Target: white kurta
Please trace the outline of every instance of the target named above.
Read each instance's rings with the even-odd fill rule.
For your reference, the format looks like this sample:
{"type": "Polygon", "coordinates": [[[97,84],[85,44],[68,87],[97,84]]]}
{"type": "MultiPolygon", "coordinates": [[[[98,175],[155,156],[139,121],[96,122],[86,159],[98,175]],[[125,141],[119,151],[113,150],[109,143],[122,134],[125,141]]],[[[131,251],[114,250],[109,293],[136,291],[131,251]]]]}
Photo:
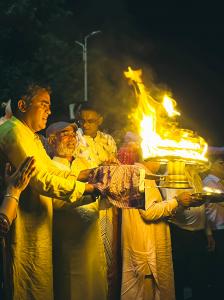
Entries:
{"type": "MultiPolygon", "coordinates": [[[[55,300],[107,300],[107,290],[106,261],[99,223],[99,214],[98,201],[76,208],[70,203],[55,199],[53,200],[54,214],[54,225],[53,232],[55,249],[53,246],[54,256],[54,282],[55,300]]],[[[54,158],[59,167],[68,169],[71,168],[80,169],[75,160],[70,167],[69,162],[65,159],[58,157],[54,158]]]]}
{"type": "Polygon", "coordinates": [[[148,208],[146,211],[134,209],[123,209],[122,214],[122,230],[123,252],[123,266],[121,300],[147,300],[152,298],[146,297],[145,288],[145,275],[152,275],[155,283],[154,295],[153,299],[158,300],[175,300],[172,258],[170,234],[169,226],[164,217],[171,215],[178,205],[175,199],[168,201],[163,201],[159,191],[155,186],[155,182],[147,180],[146,185],[150,189],[146,189],[146,201],[148,208]]]}

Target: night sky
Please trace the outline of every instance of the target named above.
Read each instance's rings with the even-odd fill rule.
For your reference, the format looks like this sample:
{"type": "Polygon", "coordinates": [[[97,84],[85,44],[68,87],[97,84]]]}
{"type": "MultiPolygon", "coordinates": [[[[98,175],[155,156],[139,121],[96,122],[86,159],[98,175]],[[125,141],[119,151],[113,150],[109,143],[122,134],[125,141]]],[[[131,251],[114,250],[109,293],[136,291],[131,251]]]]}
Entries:
{"type": "MultiPolygon", "coordinates": [[[[122,73],[129,65],[135,68],[142,68],[145,86],[149,86],[152,79],[154,84],[159,87],[165,87],[172,92],[173,97],[178,103],[177,109],[182,113],[179,122],[181,127],[192,129],[205,138],[210,145],[224,146],[223,98],[224,64],[223,54],[224,50],[224,25],[223,10],[220,3],[215,1],[209,2],[197,0],[191,1],[181,1],[174,3],[170,1],[130,0],[65,0],[60,2],[72,11],[70,23],[63,24],[63,19],[54,25],[53,32],[70,43],[72,56],[76,55],[76,59],[81,67],[75,71],[76,80],[74,89],[79,91],[76,101],[81,101],[83,92],[82,53],[75,40],[82,41],[85,36],[94,30],[101,30],[102,33],[88,39],[88,52],[89,98],[111,99],[111,114],[120,114],[121,110],[119,104],[125,97],[127,83],[122,73]],[[61,27],[66,30],[61,32],[61,27]],[[91,87],[96,88],[91,92],[91,87]]],[[[6,58],[10,52],[13,59],[17,59],[21,54],[26,57],[26,53],[33,53],[33,48],[38,49],[32,29],[26,30],[28,35],[22,48],[23,40],[21,31],[15,30],[15,41],[7,51],[7,38],[1,48],[5,48],[6,58]],[[35,41],[30,46],[29,40],[35,41]]],[[[60,89],[60,79],[56,76],[60,67],[59,61],[55,78],[55,86],[53,86],[56,96],[53,102],[61,103],[60,110],[67,108],[56,88],[60,89]]],[[[57,45],[48,44],[53,48],[44,48],[41,58],[49,57],[53,51],[57,52],[52,63],[58,63],[57,49],[62,49],[57,45]]],[[[46,9],[42,9],[42,23],[50,14],[49,3],[46,9]]],[[[21,27],[27,28],[24,16],[18,23],[21,27]]],[[[21,1],[26,8],[26,2],[35,6],[36,0],[21,1]]],[[[6,29],[3,33],[7,36],[7,28],[11,24],[10,19],[5,24],[6,29]]],[[[70,83],[61,89],[69,91],[70,83]]],[[[65,93],[64,98],[70,102],[69,96],[65,93]]],[[[49,68],[52,60],[47,60],[49,68]]],[[[5,4],[14,2],[4,0],[5,4]]],[[[74,69],[77,61],[73,61],[74,69]]],[[[11,62],[9,58],[9,68],[11,62]]],[[[66,74],[61,77],[66,78],[66,74]]],[[[44,1],[40,2],[44,5],[44,1]]]]}
{"type": "Polygon", "coordinates": [[[224,145],[223,102],[224,59],[223,61],[224,45],[224,25],[219,12],[220,8],[213,6],[198,5],[195,3],[186,2],[187,7],[181,4],[182,7],[171,7],[169,3],[164,7],[162,3],[158,3],[154,10],[150,8],[146,9],[146,5],[135,10],[133,4],[132,9],[136,26],[144,32],[144,39],[151,38],[155,43],[155,49],[153,57],[148,60],[156,73],[159,80],[166,83],[170,87],[177,102],[187,125],[195,129],[211,143],[224,145]]]}
{"type": "MultiPolygon", "coordinates": [[[[215,2],[206,4],[199,1],[181,1],[177,4],[173,4],[168,1],[164,3],[160,1],[111,1],[81,1],[76,10],[77,15],[82,14],[83,18],[79,26],[85,30],[102,30],[102,35],[96,39],[106,41],[110,37],[114,40],[111,51],[115,51],[119,61],[119,55],[130,55],[135,66],[143,69],[149,69],[153,71],[156,83],[167,85],[172,92],[182,116],[180,121],[185,127],[195,130],[211,144],[216,145],[224,145],[223,98],[224,62],[223,58],[224,48],[224,27],[221,7],[217,6],[215,2]]],[[[96,44],[101,42],[91,42],[96,44]]]]}

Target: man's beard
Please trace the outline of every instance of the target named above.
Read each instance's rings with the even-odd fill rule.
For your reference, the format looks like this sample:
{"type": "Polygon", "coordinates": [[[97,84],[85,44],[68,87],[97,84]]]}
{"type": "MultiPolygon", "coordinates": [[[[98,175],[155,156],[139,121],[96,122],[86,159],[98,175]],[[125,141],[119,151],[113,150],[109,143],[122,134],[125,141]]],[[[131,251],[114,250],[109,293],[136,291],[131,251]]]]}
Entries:
{"type": "Polygon", "coordinates": [[[56,151],[58,156],[62,156],[62,157],[67,156],[71,156],[74,154],[75,148],[75,144],[74,147],[69,146],[71,147],[69,147],[66,145],[62,143],[60,143],[57,147],[56,151]]]}

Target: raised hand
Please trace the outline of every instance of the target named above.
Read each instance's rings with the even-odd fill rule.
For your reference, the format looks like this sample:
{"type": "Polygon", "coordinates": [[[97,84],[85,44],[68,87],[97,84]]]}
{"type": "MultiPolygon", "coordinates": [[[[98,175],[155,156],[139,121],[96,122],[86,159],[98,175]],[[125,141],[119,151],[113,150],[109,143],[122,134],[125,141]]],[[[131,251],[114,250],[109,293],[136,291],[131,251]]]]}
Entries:
{"type": "Polygon", "coordinates": [[[11,194],[18,195],[26,188],[35,170],[35,161],[34,157],[27,157],[20,165],[14,173],[12,175],[12,169],[9,163],[6,164],[5,173],[5,181],[7,188],[7,192],[11,194]]]}

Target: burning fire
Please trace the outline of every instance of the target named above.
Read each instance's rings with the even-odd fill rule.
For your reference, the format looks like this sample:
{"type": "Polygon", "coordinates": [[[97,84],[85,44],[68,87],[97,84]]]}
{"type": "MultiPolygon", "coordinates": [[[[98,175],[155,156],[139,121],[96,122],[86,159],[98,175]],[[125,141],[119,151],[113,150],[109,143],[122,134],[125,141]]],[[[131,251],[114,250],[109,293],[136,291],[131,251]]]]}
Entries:
{"type": "Polygon", "coordinates": [[[167,161],[172,158],[175,159],[183,159],[188,161],[207,162],[207,158],[205,156],[207,149],[207,144],[203,138],[199,136],[194,132],[190,130],[179,128],[175,118],[181,114],[175,109],[176,105],[176,101],[166,94],[163,97],[163,101],[158,101],[153,98],[143,83],[141,77],[142,73],[141,70],[133,70],[129,66],[128,71],[124,72],[125,76],[130,80],[131,85],[133,85],[138,102],[138,106],[134,114],[134,118],[139,126],[139,131],[142,138],[142,143],[141,145],[144,159],[155,158],[163,159],[167,161]]]}

